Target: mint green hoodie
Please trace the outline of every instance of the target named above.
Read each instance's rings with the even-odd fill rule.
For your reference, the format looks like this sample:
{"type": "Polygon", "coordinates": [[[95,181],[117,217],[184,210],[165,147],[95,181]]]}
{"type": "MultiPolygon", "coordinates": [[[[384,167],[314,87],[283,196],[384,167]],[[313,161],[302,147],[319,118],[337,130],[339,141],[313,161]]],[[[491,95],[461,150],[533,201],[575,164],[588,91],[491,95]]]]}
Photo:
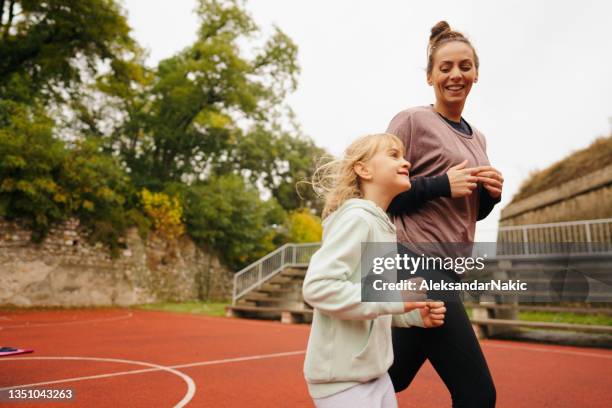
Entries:
{"type": "Polygon", "coordinates": [[[363,199],[349,199],[324,220],[322,246],[311,258],[303,286],[303,299],[314,308],[313,320],[304,365],[304,372],[310,395],[314,398],[322,398],[339,392],[359,384],[373,380],[386,373],[393,361],[391,330],[392,324],[399,327],[424,326],[418,309],[404,314],[404,302],[361,302],[361,278],[360,263],[362,242],[396,242],[396,230],[386,213],[372,201],[363,199]]]}

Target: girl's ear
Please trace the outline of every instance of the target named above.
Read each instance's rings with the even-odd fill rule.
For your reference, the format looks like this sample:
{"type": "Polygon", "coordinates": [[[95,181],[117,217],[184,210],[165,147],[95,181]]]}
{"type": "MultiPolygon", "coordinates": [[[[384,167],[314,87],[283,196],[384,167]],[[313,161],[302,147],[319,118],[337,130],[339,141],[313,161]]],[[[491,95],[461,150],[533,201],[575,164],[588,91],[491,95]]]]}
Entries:
{"type": "Polygon", "coordinates": [[[426,80],[427,78],[427,81],[428,85],[432,86],[433,84],[433,82],[431,78],[431,75],[428,74],[426,80]]]}
{"type": "Polygon", "coordinates": [[[357,162],[356,162],[353,168],[354,170],[360,178],[366,180],[370,180],[372,177],[370,170],[366,164],[360,161],[359,161],[357,162]]]}

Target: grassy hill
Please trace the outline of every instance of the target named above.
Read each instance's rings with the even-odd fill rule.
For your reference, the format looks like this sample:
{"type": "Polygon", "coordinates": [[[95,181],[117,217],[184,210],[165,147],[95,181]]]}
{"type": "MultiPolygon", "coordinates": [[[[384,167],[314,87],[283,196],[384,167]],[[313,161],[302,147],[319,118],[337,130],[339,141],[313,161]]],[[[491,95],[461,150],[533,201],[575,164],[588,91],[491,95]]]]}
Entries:
{"type": "Polygon", "coordinates": [[[597,138],[591,145],[584,149],[579,150],[562,159],[545,169],[533,172],[522,184],[518,191],[514,196],[511,202],[514,203],[546,190],[550,188],[583,176],[600,169],[612,163],[612,135],[610,136],[597,138]]]}

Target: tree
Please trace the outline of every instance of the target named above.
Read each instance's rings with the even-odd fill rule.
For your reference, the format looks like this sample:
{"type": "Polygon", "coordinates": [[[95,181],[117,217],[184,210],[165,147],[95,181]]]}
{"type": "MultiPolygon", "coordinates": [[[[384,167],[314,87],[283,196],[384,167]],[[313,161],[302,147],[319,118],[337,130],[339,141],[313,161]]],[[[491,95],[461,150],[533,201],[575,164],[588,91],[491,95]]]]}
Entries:
{"type": "Polygon", "coordinates": [[[100,152],[100,145],[94,140],[83,141],[70,148],[52,136],[53,122],[38,109],[26,108],[23,104],[7,101],[0,101],[0,217],[25,221],[33,231],[33,239],[37,241],[42,239],[53,224],[64,220],[71,216],[78,217],[84,225],[90,229],[92,241],[98,240],[108,244],[114,251],[118,246],[119,238],[129,223],[131,204],[134,194],[128,176],[113,158],[100,152]]]}
{"type": "Polygon", "coordinates": [[[182,197],[181,201],[184,202],[187,231],[192,238],[202,246],[214,249],[218,252],[227,265],[236,269],[259,258],[274,249],[278,245],[273,241],[278,234],[278,228],[285,220],[285,214],[274,200],[262,201],[257,190],[245,184],[243,179],[236,175],[227,175],[219,177],[214,177],[204,182],[200,182],[188,187],[181,184],[176,184],[168,190],[171,195],[179,191],[182,197]]]}
{"type": "Polygon", "coordinates": [[[292,212],[288,216],[286,225],[288,237],[288,241],[294,243],[303,243],[320,242],[322,237],[322,227],[320,218],[315,216],[307,209],[303,208],[292,212]]]}
{"type": "Polygon", "coordinates": [[[17,101],[31,101],[34,96],[66,100],[87,73],[93,75],[98,72],[102,63],[106,63],[120,76],[124,67],[123,61],[137,51],[135,43],[129,35],[130,29],[116,2],[112,0],[0,0],[0,96],[17,101]]]}
{"type": "Polygon", "coordinates": [[[195,43],[150,69],[144,65],[142,51],[129,35],[130,29],[116,0],[0,0],[0,216],[28,219],[40,238],[53,223],[75,215],[90,229],[92,237],[118,248],[118,238],[128,225],[138,225],[142,237],[152,225],[159,226],[156,215],[168,216],[180,232],[179,219],[185,222],[187,233],[202,245],[216,250],[232,267],[239,267],[283,243],[286,212],[304,207],[320,209],[321,204],[308,187],[296,192],[296,183],[307,179],[313,171],[314,160],[325,152],[303,135],[284,99],[297,85],[297,46],[277,26],[261,41],[261,30],[244,9],[243,0],[197,0],[197,10],[201,23],[195,43]],[[180,197],[166,209],[148,208],[137,192],[147,190],[156,204],[156,197],[180,197]]]}
{"type": "Polygon", "coordinates": [[[138,106],[140,110],[131,114],[122,127],[112,134],[113,142],[131,170],[137,183],[157,184],[157,188],[168,181],[190,181],[206,178],[207,173],[232,159],[229,155],[236,150],[239,139],[250,136],[266,126],[270,130],[271,113],[279,107],[287,92],[295,89],[298,70],[296,59],[297,47],[279,28],[270,36],[251,57],[241,44],[252,42],[259,29],[237,1],[200,0],[197,11],[201,20],[197,41],[175,56],[160,62],[154,73],[154,79],[138,106]]]}

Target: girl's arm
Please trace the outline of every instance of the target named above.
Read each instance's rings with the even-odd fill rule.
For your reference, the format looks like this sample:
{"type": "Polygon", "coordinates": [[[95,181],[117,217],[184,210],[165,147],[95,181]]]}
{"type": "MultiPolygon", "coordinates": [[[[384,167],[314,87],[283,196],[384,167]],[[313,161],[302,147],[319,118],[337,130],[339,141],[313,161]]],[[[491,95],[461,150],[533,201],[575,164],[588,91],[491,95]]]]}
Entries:
{"type": "Polygon", "coordinates": [[[392,316],[392,326],[399,327],[413,327],[411,326],[425,327],[421,314],[420,309],[416,309],[406,313],[400,314],[396,314],[392,316]]]}
{"type": "Polygon", "coordinates": [[[354,273],[361,274],[359,267],[361,256],[361,242],[368,242],[370,227],[367,220],[359,215],[358,211],[348,211],[340,215],[342,219],[337,219],[324,238],[322,246],[311,258],[302,289],[304,299],[309,305],[325,314],[341,319],[350,320],[371,320],[380,315],[389,314],[404,314],[404,302],[361,302],[361,287],[360,283],[351,282],[350,278],[354,273]]]}

